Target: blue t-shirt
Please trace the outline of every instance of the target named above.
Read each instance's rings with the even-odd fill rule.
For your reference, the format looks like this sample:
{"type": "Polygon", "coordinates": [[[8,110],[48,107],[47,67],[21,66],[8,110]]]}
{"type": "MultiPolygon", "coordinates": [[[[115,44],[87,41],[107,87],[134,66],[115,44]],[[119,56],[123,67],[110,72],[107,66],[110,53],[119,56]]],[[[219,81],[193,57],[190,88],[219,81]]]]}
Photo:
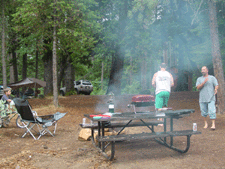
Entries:
{"type": "MultiPolygon", "coordinates": [[[[199,102],[208,102],[217,100],[215,98],[214,92],[215,88],[215,86],[219,85],[217,80],[214,76],[210,75],[208,75],[208,80],[200,90],[199,95],[199,102]]],[[[196,83],[196,87],[200,84],[204,82],[205,78],[206,77],[202,76],[198,78],[196,83]]]]}
{"type": "Polygon", "coordinates": [[[6,104],[9,104],[7,100],[10,99],[4,94],[1,99],[2,100],[6,101],[5,105],[6,104]]]}

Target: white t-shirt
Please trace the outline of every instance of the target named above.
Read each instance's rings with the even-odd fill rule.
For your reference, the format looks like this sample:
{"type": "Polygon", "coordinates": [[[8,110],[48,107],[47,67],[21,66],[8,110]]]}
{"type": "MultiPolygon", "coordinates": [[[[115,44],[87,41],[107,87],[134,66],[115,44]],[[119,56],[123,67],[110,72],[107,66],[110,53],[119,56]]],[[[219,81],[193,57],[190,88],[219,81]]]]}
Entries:
{"type": "Polygon", "coordinates": [[[165,71],[159,71],[157,72],[156,81],[156,94],[160,93],[162,91],[166,91],[170,92],[171,90],[171,76],[169,72],[165,71]]]}

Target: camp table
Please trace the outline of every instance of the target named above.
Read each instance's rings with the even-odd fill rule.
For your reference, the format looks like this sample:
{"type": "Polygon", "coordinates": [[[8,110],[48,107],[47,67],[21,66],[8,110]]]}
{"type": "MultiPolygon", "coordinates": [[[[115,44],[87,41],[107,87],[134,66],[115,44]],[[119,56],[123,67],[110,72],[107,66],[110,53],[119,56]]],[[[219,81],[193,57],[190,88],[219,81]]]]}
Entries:
{"type": "Polygon", "coordinates": [[[84,116],[94,122],[93,123],[82,125],[84,124],[80,124],[81,127],[86,128],[90,128],[92,131],[92,141],[96,148],[109,160],[113,160],[115,152],[115,142],[139,139],[145,139],[152,138],[159,143],[169,148],[181,153],[185,153],[189,150],[190,144],[190,137],[194,134],[202,134],[199,131],[187,130],[174,131],[173,129],[174,119],[179,119],[189,115],[196,111],[192,109],[183,109],[181,110],[169,110],[157,112],[158,111],[142,112],[137,112],[113,113],[111,117],[105,116],[101,116],[101,114],[97,114],[93,115],[85,114],[84,116]],[[131,134],[120,134],[126,127],[137,127],[139,126],[145,126],[151,131],[147,133],[131,134]],[[185,149],[179,149],[173,145],[173,136],[187,136],[186,147],[185,149]],[[105,135],[105,128],[120,128],[120,131],[115,135],[105,135]],[[155,132],[153,127],[162,123],[164,124],[164,132],[155,132]],[[171,120],[170,121],[169,126],[169,131],[167,131],[167,119],[171,120]],[[94,138],[94,130],[97,130],[97,136],[98,137],[94,138]],[[156,119],[163,118],[163,122],[156,119]],[[151,119],[155,121],[147,121],[151,119]],[[168,141],[167,137],[171,137],[168,141]],[[100,118],[96,118],[97,115],[100,118]]]}

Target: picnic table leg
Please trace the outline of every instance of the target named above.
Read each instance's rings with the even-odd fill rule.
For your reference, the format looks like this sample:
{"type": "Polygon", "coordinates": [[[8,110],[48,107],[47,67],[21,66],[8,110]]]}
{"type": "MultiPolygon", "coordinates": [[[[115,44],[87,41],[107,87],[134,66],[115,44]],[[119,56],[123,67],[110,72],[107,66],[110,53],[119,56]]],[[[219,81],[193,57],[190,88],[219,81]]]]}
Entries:
{"type": "Polygon", "coordinates": [[[119,135],[132,121],[133,120],[131,120],[116,134],[119,135]]]}
{"type": "MultiPolygon", "coordinates": [[[[99,150],[103,155],[104,156],[109,160],[110,160],[110,161],[114,159],[115,149],[115,143],[114,141],[108,142],[103,141],[100,146],[99,149],[99,150]]],[[[101,123],[101,134],[99,135],[104,136],[105,134],[105,123],[103,120],[101,123]]]]}
{"type": "MultiPolygon", "coordinates": [[[[102,132],[102,136],[106,135],[105,134],[105,130],[104,128],[105,126],[105,122],[102,122],[101,124],[102,132]]],[[[105,142],[102,142],[102,146],[101,144],[102,148],[101,146],[103,153],[105,151],[104,146],[105,146],[105,142]]]]}
{"type": "Polygon", "coordinates": [[[153,134],[154,132],[154,125],[150,125],[152,126],[152,128],[148,127],[150,126],[148,125],[141,119],[140,120],[141,122],[152,131],[153,134]]]}
{"type": "MultiPolygon", "coordinates": [[[[101,124],[99,120],[98,122],[98,137],[102,136],[101,135],[101,124]]],[[[99,142],[98,145],[99,148],[101,148],[101,142],[99,142]]]]}
{"type": "MultiPolygon", "coordinates": [[[[167,130],[166,127],[167,121],[166,123],[166,118],[164,118],[164,125],[163,123],[164,127],[164,132],[168,131],[167,130]]],[[[167,141],[166,140],[166,136],[164,139],[165,144],[167,141]]]]}
{"type": "MultiPolygon", "coordinates": [[[[173,129],[173,118],[171,116],[170,121],[170,130],[172,133],[173,129]]],[[[173,146],[173,136],[170,136],[170,146],[173,146]]]]}
{"type": "Polygon", "coordinates": [[[108,160],[112,161],[114,159],[115,151],[115,142],[113,141],[109,142],[108,141],[108,145],[107,143],[105,147],[104,148],[104,152],[102,149],[98,148],[99,152],[101,152],[103,156],[107,158],[108,160]],[[110,146],[111,146],[107,152],[106,149],[110,146]]]}

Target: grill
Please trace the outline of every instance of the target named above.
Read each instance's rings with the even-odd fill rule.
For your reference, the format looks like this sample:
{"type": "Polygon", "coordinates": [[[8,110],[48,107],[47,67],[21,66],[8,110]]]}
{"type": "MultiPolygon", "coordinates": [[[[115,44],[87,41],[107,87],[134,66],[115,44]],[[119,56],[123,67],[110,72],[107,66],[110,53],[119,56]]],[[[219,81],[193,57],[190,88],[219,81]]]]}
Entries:
{"type": "Polygon", "coordinates": [[[155,97],[151,95],[137,95],[132,97],[132,102],[131,104],[135,105],[137,107],[154,106],[155,102],[155,97]]]}
{"type": "Polygon", "coordinates": [[[136,113],[136,107],[141,107],[154,106],[155,104],[155,97],[151,95],[135,95],[137,96],[133,96],[132,99],[131,104],[128,105],[128,107],[132,107],[133,108],[135,113],[136,113]]]}

